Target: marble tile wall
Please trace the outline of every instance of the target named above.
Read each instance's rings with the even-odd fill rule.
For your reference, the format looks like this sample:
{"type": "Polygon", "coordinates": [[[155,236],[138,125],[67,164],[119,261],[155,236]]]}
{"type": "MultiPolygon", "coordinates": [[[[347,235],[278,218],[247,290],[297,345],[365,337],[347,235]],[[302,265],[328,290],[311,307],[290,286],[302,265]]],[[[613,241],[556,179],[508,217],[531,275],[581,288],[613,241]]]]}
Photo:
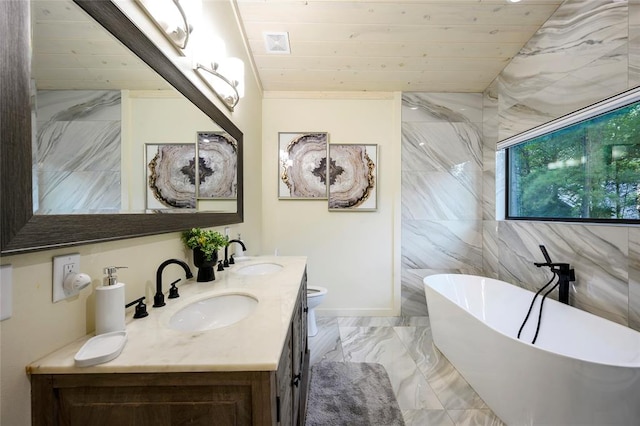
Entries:
{"type": "Polygon", "coordinates": [[[637,330],[640,330],[640,229],[634,228],[629,230],[629,256],[628,261],[629,275],[629,326],[637,330]]]}
{"type": "Polygon", "coordinates": [[[402,316],[426,315],[426,305],[422,283],[422,278],[433,273],[446,272],[478,273],[482,271],[483,162],[482,131],[482,96],[478,94],[447,94],[407,93],[403,95],[402,110],[402,243],[402,316]]]}
{"type": "Polygon", "coordinates": [[[496,156],[496,145],[499,139],[498,135],[499,117],[498,88],[497,79],[485,91],[483,95],[483,120],[482,124],[483,144],[483,220],[482,231],[483,253],[483,275],[494,278],[499,278],[498,237],[498,219],[504,219],[503,205],[497,201],[503,199],[504,172],[498,173],[497,165],[501,164],[496,156]]]}
{"type": "Polygon", "coordinates": [[[499,77],[499,136],[501,140],[586,106],[627,89],[629,80],[629,56],[628,52],[629,26],[629,8],[626,1],[616,2],[609,0],[566,0],[505,68],[499,77]]]}
{"type": "Polygon", "coordinates": [[[38,191],[39,202],[38,213],[55,214],[101,212],[119,212],[121,204],[121,96],[119,91],[72,91],[38,91],[36,105],[37,136],[36,141],[38,183],[33,188],[38,191]]]}
{"type": "Polygon", "coordinates": [[[483,159],[497,163],[497,175],[484,175],[486,210],[483,229],[483,258],[484,274],[531,289],[537,289],[547,281],[548,273],[535,267],[532,262],[543,260],[538,245],[544,243],[554,261],[571,263],[576,272],[576,280],[571,289],[571,303],[581,309],[640,330],[640,252],[638,244],[640,228],[636,226],[595,225],[520,221],[495,221],[501,219],[504,196],[500,191],[504,186],[504,153],[495,151],[495,143],[499,140],[640,84],[640,1],[620,2],[588,0],[566,0],[554,15],[505,69],[495,82],[484,92],[483,159]],[[494,218],[489,211],[494,204],[496,208],[494,218]],[[490,200],[497,193],[487,188],[498,188],[497,198],[490,200]]]}
{"type": "Polygon", "coordinates": [[[576,280],[570,292],[571,305],[622,324],[628,324],[629,311],[629,237],[631,228],[626,227],[510,221],[499,222],[499,236],[498,247],[500,262],[499,278],[532,290],[536,290],[546,283],[551,275],[546,271],[533,266],[533,262],[545,260],[537,247],[540,243],[545,245],[552,259],[557,262],[568,262],[575,268],[576,280]]]}
{"type": "Polygon", "coordinates": [[[629,22],[629,40],[628,49],[629,79],[628,84],[629,88],[640,86],[640,0],[628,0],[629,22]]]}
{"type": "Polygon", "coordinates": [[[504,221],[504,152],[496,152],[496,143],[500,140],[640,84],[640,0],[621,2],[598,0],[567,0],[489,87],[484,91],[480,107],[474,94],[439,94],[405,93],[403,98],[402,205],[402,315],[422,315],[426,310],[421,282],[424,276],[437,272],[479,273],[533,289],[545,284],[549,274],[535,267],[533,262],[542,260],[538,245],[545,244],[553,260],[572,263],[576,271],[576,281],[571,288],[571,301],[576,307],[640,330],[640,226],[591,225],[541,222],[504,221]]]}

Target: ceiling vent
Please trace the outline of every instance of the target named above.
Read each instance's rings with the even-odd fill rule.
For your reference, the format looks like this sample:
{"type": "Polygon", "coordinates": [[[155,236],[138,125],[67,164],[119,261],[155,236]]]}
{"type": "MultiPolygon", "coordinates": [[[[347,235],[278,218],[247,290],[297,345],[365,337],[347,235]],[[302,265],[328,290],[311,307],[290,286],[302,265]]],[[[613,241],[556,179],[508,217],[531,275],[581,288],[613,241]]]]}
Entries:
{"type": "Polygon", "coordinates": [[[286,32],[264,32],[263,35],[265,43],[266,52],[272,54],[291,54],[290,49],[288,33],[286,32]]]}

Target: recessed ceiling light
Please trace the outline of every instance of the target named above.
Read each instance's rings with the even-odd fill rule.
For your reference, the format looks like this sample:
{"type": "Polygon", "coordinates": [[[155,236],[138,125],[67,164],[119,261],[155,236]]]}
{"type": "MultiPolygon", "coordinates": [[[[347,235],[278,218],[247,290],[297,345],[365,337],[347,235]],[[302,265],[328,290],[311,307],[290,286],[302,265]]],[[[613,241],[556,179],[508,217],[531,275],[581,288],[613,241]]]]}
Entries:
{"type": "Polygon", "coordinates": [[[288,33],[286,32],[264,32],[263,35],[265,43],[265,48],[267,53],[278,54],[290,54],[290,47],[288,33]]]}

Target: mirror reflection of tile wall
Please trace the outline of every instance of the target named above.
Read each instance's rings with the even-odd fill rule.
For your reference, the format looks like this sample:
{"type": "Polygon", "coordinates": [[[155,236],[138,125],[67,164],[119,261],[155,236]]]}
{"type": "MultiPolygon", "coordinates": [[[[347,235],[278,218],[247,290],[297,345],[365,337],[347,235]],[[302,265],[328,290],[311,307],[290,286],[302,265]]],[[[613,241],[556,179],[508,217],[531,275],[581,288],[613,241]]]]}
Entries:
{"type": "Polygon", "coordinates": [[[36,213],[41,214],[118,213],[121,207],[121,91],[85,90],[58,90],[54,91],[38,91],[36,99],[36,157],[37,180],[34,185],[34,198],[37,191],[38,203],[36,213]]]}

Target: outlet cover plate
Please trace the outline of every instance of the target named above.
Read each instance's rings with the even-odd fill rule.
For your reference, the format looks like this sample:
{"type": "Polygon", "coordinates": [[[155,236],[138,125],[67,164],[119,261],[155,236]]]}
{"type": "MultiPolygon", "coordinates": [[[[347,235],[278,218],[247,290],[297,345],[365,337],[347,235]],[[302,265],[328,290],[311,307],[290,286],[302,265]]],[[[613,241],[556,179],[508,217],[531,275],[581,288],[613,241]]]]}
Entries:
{"type": "Polygon", "coordinates": [[[65,274],[71,272],[80,273],[80,254],[70,254],[66,255],[53,257],[53,296],[52,298],[54,303],[78,294],[78,291],[68,294],[66,293],[63,286],[65,274]]]}

